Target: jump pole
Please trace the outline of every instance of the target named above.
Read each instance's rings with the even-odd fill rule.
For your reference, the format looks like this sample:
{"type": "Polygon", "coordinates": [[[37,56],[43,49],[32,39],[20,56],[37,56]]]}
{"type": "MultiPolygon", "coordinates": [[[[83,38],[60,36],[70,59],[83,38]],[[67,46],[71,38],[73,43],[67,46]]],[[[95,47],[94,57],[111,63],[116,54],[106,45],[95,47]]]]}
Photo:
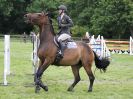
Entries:
{"type": "Polygon", "coordinates": [[[10,75],[10,35],[5,35],[4,38],[4,47],[5,45],[4,50],[4,84],[6,87],[7,83],[7,75],[10,75]]]}
{"type": "Polygon", "coordinates": [[[104,57],[104,43],[103,36],[101,36],[101,57],[104,57]]]}
{"type": "Polygon", "coordinates": [[[133,55],[133,38],[131,36],[130,39],[130,55],[133,55]]]}
{"type": "Polygon", "coordinates": [[[37,50],[38,48],[38,38],[35,34],[33,37],[33,68],[34,74],[36,74],[38,62],[37,50]]]}
{"type": "Polygon", "coordinates": [[[101,37],[101,56],[104,57],[110,57],[110,53],[107,47],[104,39],[102,35],[101,37]]]}

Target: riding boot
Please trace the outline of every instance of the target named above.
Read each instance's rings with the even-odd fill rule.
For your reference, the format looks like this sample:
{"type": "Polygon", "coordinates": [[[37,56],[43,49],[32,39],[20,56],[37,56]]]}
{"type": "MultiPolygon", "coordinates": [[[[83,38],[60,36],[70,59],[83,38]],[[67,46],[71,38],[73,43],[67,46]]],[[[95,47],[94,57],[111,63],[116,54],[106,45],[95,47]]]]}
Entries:
{"type": "Polygon", "coordinates": [[[57,43],[59,43],[60,51],[60,55],[63,59],[64,54],[64,50],[65,46],[63,45],[61,40],[57,43]]]}

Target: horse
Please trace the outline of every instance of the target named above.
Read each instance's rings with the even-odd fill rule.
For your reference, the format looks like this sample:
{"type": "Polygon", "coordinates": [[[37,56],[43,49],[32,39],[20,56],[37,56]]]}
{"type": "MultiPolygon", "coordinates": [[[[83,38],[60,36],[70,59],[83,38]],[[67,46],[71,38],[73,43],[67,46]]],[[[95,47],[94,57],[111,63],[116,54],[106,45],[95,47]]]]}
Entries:
{"type": "Polygon", "coordinates": [[[74,76],[74,80],[72,84],[68,87],[67,91],[73,91],[74,88],[77,83],[81,80],[79,72],[79,71],[82,66],[85,70],[88,76],[90,83],[88,90],[88,92],[92,92],[93,88],[93,85],[95,78],[94,76],[91,68],[94,61],[97,68],[101,69],[105,72],[110,63],[109,59],[105,58],[101,58],[101,60],[97,55],[92,49],[92,48],[85,43],[81,41],[78,41],[76,42],[77,48],[66,48],[64,51],[64,56],[58,63],[58,65],[55,61],[56,57],[57,50],[58,52],[58,48],[56,45],[54,41],[54,37],[56,36],[52,23],[47,13],[46,12],[42,12],[40,13],[28,13],[24,15],[25,22],[29,24],[35,25],[39,27],[39,34],[40,44],[38,49],[37,54],[39,58],[40,62],[39,61],[39,66],[35,75],[34,74],[35,89],[35,93],[38,93],[42,87],[45,91],[48,91],[48,86],[42,82],[41,77],[45,70],[52,64],[52,65],[65,66],[71,66],[72,71],[74,76]]]}

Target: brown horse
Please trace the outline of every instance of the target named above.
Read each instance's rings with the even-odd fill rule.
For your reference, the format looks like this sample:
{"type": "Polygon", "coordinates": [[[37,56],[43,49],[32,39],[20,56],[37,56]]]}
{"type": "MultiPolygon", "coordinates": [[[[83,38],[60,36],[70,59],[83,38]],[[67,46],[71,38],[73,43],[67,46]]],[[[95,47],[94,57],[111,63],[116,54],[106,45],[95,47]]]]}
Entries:
{"type": "Polygon", "coordinates": [[[105,71],[110,62],[109,61],[108,59],[99,59],[99,58],[96,54],[86,43],[82,42],[76,42],[77,46],[77,48],[69,49],[68,48],[64,50],[64,56],[62,60],[57,64],[55,62],[56,55],[58,48],[55,44],[54,41],[55,34],[53,28],[52,24],[50,21],[47,13],[41,12],[43,13],[29,13],[25,15],[24,16],[25,20],[27,23],[31,23],[32,25],[36,25],[39,27],[40,31],[39,40],[40,38],[40,44],[38,50],[38,56],[40,60],[40,63],[36,74],[34,79],[36,87],[35,88],[35,92],[39,92],[40,88],[42,88],[46,91],[48,91],[48,87],[42,83],[41,78],[41,77],[43,73],[51,64],[63,66],[71,66],[73,74],[74,74],[74,81],[70,86],[68,89],[68,91],[72,91],[75,86],[80,80],[79,69],[83,66],[88,76],[89,76],[90,84],[88,91],[90,92],[92,91],[93,83],[95,78],[93,74],[91,68],[94,60],[95,62],[96,67],[105,71]]]}

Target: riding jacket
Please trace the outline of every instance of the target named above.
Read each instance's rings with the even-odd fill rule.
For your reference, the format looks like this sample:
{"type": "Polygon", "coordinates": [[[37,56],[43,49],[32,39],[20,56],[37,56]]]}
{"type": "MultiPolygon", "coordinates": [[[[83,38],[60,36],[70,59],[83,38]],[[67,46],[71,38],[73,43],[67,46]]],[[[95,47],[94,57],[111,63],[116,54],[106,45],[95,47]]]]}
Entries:
{"type": "Polygon", "coordinates": [[[65,14],[64,14],[62,18],[60,17],[62,16],[58,16],[57,19],[58,23],[59,33],[58,34],[60,35],[64,33],[65,33],[69,35],[70,35],[70,27],[74,26],[73,25],[73,22],[69,16],[65,14]]]}

